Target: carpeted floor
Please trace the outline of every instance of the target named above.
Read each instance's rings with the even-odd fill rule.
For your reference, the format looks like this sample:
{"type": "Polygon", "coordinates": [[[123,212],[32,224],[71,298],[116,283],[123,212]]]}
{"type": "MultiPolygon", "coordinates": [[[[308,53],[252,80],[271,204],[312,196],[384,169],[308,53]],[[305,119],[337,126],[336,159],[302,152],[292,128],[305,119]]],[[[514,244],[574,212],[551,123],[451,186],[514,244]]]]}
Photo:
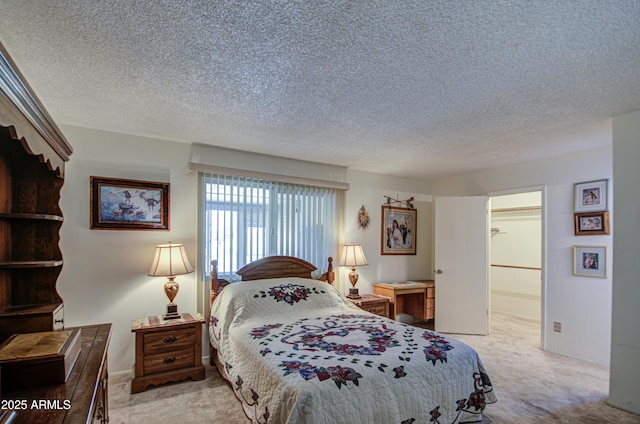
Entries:
{"type": "MultiPolygon", "coordinates": [[[[483,423],[498,424],[525,423],[529,424],[556,423],[586,424],[615,423],[627,424],[640,423],[640,416],[616,409],[606,404],[609,380],[608,368],[562,356],[543,352],[538,347],[540,343],[539,323],[494,313],[492,317],[492,335],[485,336],[451,335],[475,347],[489,372],[499,401],[485,410],[483,423]]],[[[180,424],[205,423],[244,424],[248,422],[231,388],[219,375],[215,368],[207,367],[207,379],[196,382],[189,381],[150,388],[146,392],[130,395],[130,375],[112,376],[109,381],[110,413],[110,424],[156,424],[175,421],[180,424]]]]}
{"type": "Polygon", "coordinates": [[[540,323],[493,312],[492,317],[492,335],[486,336],[452,335],[456,338],[474,347],[478,352],[490,375],[499,401],[486,407],[483,423],[569,423],[573,424],[598,423],[640,423],[640,416],[617,409],[607,405],[609,381],[609,368],[560,355],[544,352],[540,348],[540,323]]]}

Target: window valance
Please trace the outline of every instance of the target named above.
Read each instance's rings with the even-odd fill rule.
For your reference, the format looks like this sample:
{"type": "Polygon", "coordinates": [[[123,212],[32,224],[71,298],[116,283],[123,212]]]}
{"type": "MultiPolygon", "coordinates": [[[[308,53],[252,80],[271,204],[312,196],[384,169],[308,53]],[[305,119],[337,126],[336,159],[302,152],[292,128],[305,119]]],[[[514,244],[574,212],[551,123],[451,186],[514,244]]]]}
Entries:
{"type": "Polygon", "coordinates": [[[272,181],[338,189],[343,190],[348,190],[350,185],[346,181],[347,171],[346,167],[292,159],[201,144],[192,144],[189,165],[190,170],[221,175],[251,177],[272,181]]]}

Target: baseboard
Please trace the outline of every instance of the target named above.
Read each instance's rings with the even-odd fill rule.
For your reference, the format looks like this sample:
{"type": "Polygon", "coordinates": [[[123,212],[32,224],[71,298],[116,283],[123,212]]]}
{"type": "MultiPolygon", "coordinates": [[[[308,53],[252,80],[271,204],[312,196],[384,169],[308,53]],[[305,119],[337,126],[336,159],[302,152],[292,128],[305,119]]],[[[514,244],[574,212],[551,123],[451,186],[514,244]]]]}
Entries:
{"type": "Polygon", "coordinates": [[[130,376],[132,375],[132,371],[128,370],[124,370],[120,371],[116,371],[114,372],[109,371],[109,376],[116,377],[118,377],[126,375],[130,376]]]}

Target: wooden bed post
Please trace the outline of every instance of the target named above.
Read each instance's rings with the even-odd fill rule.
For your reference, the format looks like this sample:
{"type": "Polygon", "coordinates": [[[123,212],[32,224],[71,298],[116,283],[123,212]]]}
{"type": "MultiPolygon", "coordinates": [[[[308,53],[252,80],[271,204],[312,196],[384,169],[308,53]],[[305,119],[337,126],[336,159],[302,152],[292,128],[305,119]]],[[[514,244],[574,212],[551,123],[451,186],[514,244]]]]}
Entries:
{"type": "Polygon", "coordinates": [[[211,271],[210,294],[210,305],[212,304],[214,299],[225,286],[230,283],[226,280],[218,278],[218,265],[217,260],[211,260],[211,271]]]}
{"type": "MultiPolygon", "coordinates": [[[[210,306],[212,305],[215,298],[225,286],[230,283],[226,280],[218,278],[218,264],[217,260],[211,260],[211,269],[210,292],[210,306]]],[[[213,346],[209,342],[209,364],[217,366],[221,374],[224,375],[220,364],[216,362],[217,355],[213,346]]]]}
{"type": "Polygon", "coordinates": [[[335,275],[333,269],[333,258],[329,256],[328,261],[328,265],[327,272],[322,275],[318,280],[325,281],[331,285],[333,285],[335,279],[335,275]]]}
{"type": "Polygon", "coordinates": [[[218,271],[217,264],[217,260],[211,260],[211,264],[210,297],[210,306],[217,295],[219,290],[218,271]]]}

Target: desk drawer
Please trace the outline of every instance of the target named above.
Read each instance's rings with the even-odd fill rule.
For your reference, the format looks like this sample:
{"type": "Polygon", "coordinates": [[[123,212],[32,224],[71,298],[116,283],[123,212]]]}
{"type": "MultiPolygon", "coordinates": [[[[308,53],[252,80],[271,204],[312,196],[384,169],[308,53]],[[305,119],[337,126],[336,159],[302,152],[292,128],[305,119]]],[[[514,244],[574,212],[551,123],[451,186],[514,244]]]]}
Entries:
{"type": "Polygon", "coordinates": [[[189,348],[193,349],[195,341],[195,328],[184,328],[186,329],[170,330],[144,334],[144,355],[166,352],[169,351],[177,351],[183,349],[189,348]]]}
{"type": "Polygon", "coordinates": [[[425,317],[426,320],[435,319],[435,308],[427,308],[425,311],[426,316],[425,317]]]}

